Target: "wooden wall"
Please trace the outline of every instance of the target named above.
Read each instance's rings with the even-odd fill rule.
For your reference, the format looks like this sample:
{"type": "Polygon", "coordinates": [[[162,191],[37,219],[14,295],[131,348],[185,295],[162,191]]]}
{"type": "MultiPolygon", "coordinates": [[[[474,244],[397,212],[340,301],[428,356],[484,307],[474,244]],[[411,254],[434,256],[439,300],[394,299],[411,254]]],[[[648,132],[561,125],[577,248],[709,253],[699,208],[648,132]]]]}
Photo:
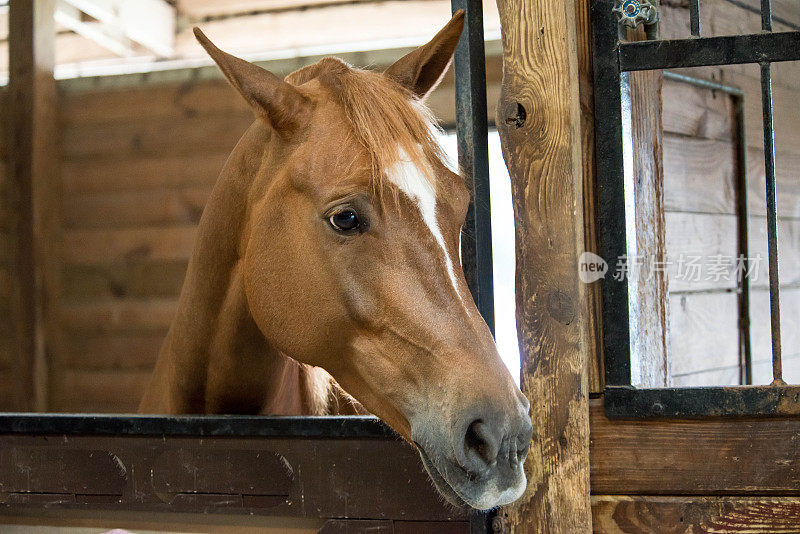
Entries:
{"type": "MultiPolygon", "coordinates": [[[[663,92],[664,112],[663,148],[668,257],[674,263],[668,268],[671,318],[671,384],[680,385],[739,384],[738,307],[734,281],[729,277],[693,282],[678,277],[678,258],[703,255],[704,279],[714,256],[736,257],[737,240],[734,181],[735,171],[735,125],[732,100],[728,95],[665,79],[663,92]]],[[[791,383],[800,383],[800,341],[795,325],[800,319],[800,112],[800,64],[786,63],[773,65],[778,194],[784,378],[791,383]]],[[[745,94],[750,257],[761,255],[756,278],[751,279],[751,322],[754,383],[765,384],[771,382],[771,364],[762,123],[759,72],[757,64],[684,70],[680,73],[713,80],[741,88],[745,94]]],[[[704,36],[760,32],[760,16],[723,0],[704,0],[701,15],[704,36]]],[[[688,37],[688,8],[663,5],[663,38],[688,37]]],[[[800,25],[800,4],[776,1],[776,13],[800,25]]],[[[787,31],[791,27],[775,22],[775,31],[787,31]]]]}

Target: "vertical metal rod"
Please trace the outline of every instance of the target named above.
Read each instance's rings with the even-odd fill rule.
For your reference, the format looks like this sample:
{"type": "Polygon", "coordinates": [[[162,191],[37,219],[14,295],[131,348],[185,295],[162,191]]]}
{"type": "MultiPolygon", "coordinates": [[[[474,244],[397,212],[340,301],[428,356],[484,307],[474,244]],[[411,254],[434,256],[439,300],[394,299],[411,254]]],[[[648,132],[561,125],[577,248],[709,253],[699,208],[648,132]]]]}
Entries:
{"type": "Polygon", "coordinates": [[[732,95],[734,102],[734,108],[736,124],[736,187],[737,209],[738,243],[738,253],[742,263],[740,272],[739,311],[739,324],[741,357],[740,370],[740,383],[744,385],[752,385],[752,354],[750,330],[750,284],[749,275],[750,271],[748,229],[749,220],[747,185],[747,170],[746,153],[747,149],[745,133],[744,100],[744,94],[732,95]]]}
{"type": "Polygon", "coordinates": [[[762,26],[762,30],[772,32],[772,13],[771,0],[761,0],[761,10],[762,26]]]}
{"type": "Polygon", "coordinates": [[[691,35],[695,37],[700,37],[701,33],[700,11],[699,0],[690,0],[689,3],[690,13],[690,17],[691,35]]]}
{"type": "Polygon", "coordinates": [[[452,12],[462,9],[466,10],[465,27],[455,53],[456,124],[459,167],[473,187],[473,195],[462,234],[462,264],[469,287],[478,308],[490,329],[494,334],[494,308],[490,197],[488,155],[488,134],[484,38],[481,0],[451,0],[452,12]]]}
{"type": "Polygon", "coordinates": [[[761,77],[763,120],[766,190],[766,199],[768,246],[771,333],[772,343],[773,385],[783,385],[782,375],[779,288],[778,258],[777,213],[773,109],[770,63],[765,62],[760,64],[761,68],[761,77]]]}
{"type": "Polygon", "coordinates": [[[600,231],[600,254],[609,264],[609,272],[602,282],[603,302],[602,318],[605,386],[631,386],[631,338],[628,281],[627,276],[620,278],[613,276],[618,261],[626,257],[627,251],[624,156],[623,152],[622,101],[622,85],[618,55],[618,25],[612,10],[614,0],[596,0],[591,3],[593,50],[593,68],[595,100],[598,104],[594,106],[595,125],[602,130],[602,135],[595,135],[598,189],[598,220],[600,231]]]}

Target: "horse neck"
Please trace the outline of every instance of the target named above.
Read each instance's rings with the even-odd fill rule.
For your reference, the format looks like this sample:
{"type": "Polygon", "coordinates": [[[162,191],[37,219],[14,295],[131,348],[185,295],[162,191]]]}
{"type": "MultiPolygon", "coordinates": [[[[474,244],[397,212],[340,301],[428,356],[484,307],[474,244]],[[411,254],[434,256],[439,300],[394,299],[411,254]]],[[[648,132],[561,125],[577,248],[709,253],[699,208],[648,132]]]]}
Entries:
{"type": "Polygon", "coordinates": [[[256,413],[297,414],[324,411],[319,396],[327,394],[326,384],[317,371],[300,364],[271,347],[254,322],[247,305],[241,269],[240,248],[246,224],[248,193],[259,170],[269,134],[265,126],[256,121],[241,139],[227,161],[205,208],[175,316],[161,350],[153,377],[140,407],[140,411],[156,413],[256,413]]]}

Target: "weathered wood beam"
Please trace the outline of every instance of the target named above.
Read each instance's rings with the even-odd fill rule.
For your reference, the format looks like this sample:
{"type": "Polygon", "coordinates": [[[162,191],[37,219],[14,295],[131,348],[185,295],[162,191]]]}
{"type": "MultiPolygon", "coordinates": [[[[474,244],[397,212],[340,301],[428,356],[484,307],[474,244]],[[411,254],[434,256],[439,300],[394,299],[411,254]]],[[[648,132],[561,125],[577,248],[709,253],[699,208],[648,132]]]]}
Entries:
{"type": "MultiPolygon", "coordinates": [[[[134,2],[119,0],[61,0],[61,2],[89,15],[101,23],[105,28],[97,28],[90,23],[84,23],[73,30],[107,47],[111,38],[117,36],[120,43],[129,38],[162,57],[171,57],[174,52],[175,28],[176,15],[175,8],[163,0],[138,0],[134,2]]],[[[59,22],[65,23],[64,19],[59,22]]]]}
{"type": "Polygon", "coordinates": [[[55,9],[55,20],[60,24],[80,35],[96,43],[117,55],[127,57],[134,55],[134,49],[130,39],[117,29],[101,22],[85,22],[83,12],[63,0],[58,0],[55,9]]]}
{"type": "Polygon", "coordinates": [[[9,149],[9,164],[14,232],[14,251],[15,261],[12,285],[13,312],[17,339],[14,370],[17,378],[16,404],[20,410],[46,410],[47,351],[46,342],[48,318],[53,315],[56,294],[54,280],[57,273],[58,246],[55,234],[58,224],[57,194],[56,113],[56,91],[53,77],[54,37],[53,0],[17,0],[10,7],[9,149]]]}
{"type": "Polygon", "coordinates": [[[602,399],[591,400],[591,488],[593,494],[658,495],[800,495],[800,417],[685,420],[612,420],[605,416],[602,399]]]}
{"type": "Polygon", "coordinates": [[[659,497],[593,496],[592,506],[595,534],[612,533],[648,534],[654,532],[713,532],[718,534],[796,532],[800,523],[800,498],[790,497],[659,497]]]}
{"type": "MultiPolygon", "coordinates": [[[[666,227],[664,215],[664,183],[662,133],[662,75],[660,71],[642,71],[627,74],[630,115],[623,114],[623,131],[630,132],[624,140],[633,159],[633,174],[626,178],[626,196],[631,195],[632,201],[627,204],[634,207],[635,214],[629,214],[628,224],[633,226],[634,243],[628,243],[628,252],[634,258],[628,262],[631,341],[631,383],[645,387],[668,386],[669,314],[668,280],[666,269],[666,227]]],[[[646,39],[644,29],[628,30],[628,41],[641,41],[646,39]]],[[[616,258],[607,258],[607,261],[616,263],[616,258]]]]}
{"type": "Polygon", "coordinates": [[[574,3],[561,0],[507,0],[498,2],[504,51],[503,76],[497,120],[504,156],[511,178],[516,231],[517,280],[516,289],[517,318],[522,362],[521,388],[531,401],[534,432],[526,467],[529,478],[528,490],[514,507],[503,510],[503,516],[513,532],[579,533],[592,531],[589,495],[589,427],[587,397],[587,361],[591,352],[587,342],[589,330],[586,288],[578,279],[577,261],[584,248],[583,183],[576,12],[574,3]]]}

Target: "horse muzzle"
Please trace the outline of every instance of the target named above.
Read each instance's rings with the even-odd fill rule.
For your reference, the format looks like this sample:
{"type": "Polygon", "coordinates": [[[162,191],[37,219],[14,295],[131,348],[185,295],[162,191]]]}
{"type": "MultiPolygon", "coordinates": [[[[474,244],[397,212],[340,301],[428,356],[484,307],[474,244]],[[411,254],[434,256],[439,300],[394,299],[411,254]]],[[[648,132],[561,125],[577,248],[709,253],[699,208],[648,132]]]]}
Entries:
{"type": "Polygon", "coordinates": [[[486,510],[513,502],[521,496],[526,487],[526,478],[523,467],[532,434],[532,424],[527,412],[527,406],[521,406],[511,415],[486,408],[467,412],[468,416],[462,417],[453,425],[443,425],[441,421],[425,420],[417,433],[412,422],[412,436],[419,450],[424,465],[440,493],[453,505],[486,510]]]}

